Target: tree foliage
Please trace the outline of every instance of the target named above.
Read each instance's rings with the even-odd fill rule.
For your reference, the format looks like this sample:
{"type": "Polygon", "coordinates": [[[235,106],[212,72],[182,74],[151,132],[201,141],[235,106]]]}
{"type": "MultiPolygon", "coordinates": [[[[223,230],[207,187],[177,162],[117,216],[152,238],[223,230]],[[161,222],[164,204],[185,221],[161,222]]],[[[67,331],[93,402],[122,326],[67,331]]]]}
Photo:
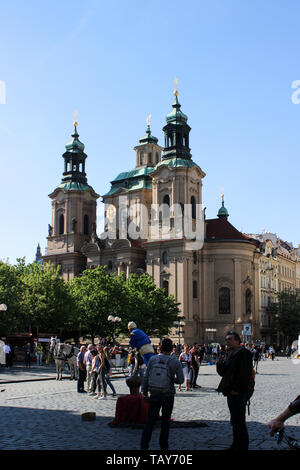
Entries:
{"type": "Polygon", "coordinates": [[[144,275],[140,276],[132,274],[127,280],[123,272],[119,275],[108,272],[106,267],[101,266],[90,270],[86,270],[79,276],[69,282],[64,282],[60,275],[60,269],[55,270],[51,264],[40,265],[36,263],[26,265],[25,259],[18,259],[15,267],[0,261],[0,303],[5,303],[8,307],[7,312],[0,312],[0,331],[2,336],[14,332],[27,331],[61,333],[65,336],[67,331],[78,332],[89,335],[94,339],[96,335],[104,337],[113,337],[114,327],[116,335],[121,334],[128,335],[127,323],[133,321],[150,336],[156,336],[160,337],[168,334],[169,329],[178,316],[179,310],[178,305],[173,296],[166,296],[164,289],[157,288],[150,276],[144,275]],[[122,322],[113,324],[107,320],[109,315],[121,317],[122,322]]]}
{"type": "Polygon", "coordinates": [[[269,307],[269,312],[272,314],[275,321],[275,327],[278,331],[283,333],[289,340],[289,342],[297,338],[300,333],[300,291],[299,289],[295,291],[289,290],[282,291],[278,295],[278,300],[269,307]]]}

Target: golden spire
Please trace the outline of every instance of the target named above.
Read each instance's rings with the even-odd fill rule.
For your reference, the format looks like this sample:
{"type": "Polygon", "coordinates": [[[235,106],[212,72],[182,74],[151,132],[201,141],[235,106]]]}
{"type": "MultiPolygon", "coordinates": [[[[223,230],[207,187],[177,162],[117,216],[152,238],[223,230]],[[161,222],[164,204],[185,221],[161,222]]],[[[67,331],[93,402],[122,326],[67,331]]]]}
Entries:
{"type": "Polygon", "coordinates": [[[78,124],[77,119],[78,116],[78,112],[76,110],[74,113],[74,123],[73,123],[75,128],[77,128],[78,124]]]}
{"type": "Polygon", "coordinates": [[[222,188],[222,202],[224,202],[224,188],[222,188]]]}
{"type": "Polygon", "coordinates": [[[151,119],[152,115],[151,117],[151,114],[149,114],[146,119],[147,126],[150,127],[151,119]]]}
{"type": "Polygon", "coordinates": [[[176,76],[175,75],[174,82],[174,95],[177,96],[178,96],[178,92],[177,88],[178,80],[176,76]]]}

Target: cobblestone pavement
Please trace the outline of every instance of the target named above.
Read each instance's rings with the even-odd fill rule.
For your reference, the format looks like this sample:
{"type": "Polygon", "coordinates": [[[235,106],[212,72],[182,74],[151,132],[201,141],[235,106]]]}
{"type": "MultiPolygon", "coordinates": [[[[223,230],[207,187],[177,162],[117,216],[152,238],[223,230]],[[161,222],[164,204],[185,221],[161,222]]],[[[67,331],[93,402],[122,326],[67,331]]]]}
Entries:
{"type": "MultiPolygon", "coordinates": [[[[107,424],[114,419],[116,399],[110,394],[107,401],[100,401],[76,392],[76,383],[69,380],[67,372],[62,381],[56,381],[54,368],[34,367],[29,370],[17,365],[9,370],[0,368],[0,423],[2,431],[0,435],[0,450],[108,450],[138,450],[141,433],[141,429],[111,427],[107,424]],[[96,411],[96,421],[82,422],[81,413],[96,411]]],[[[176,394],[173,419],[178,421],[199,420],[208,426],[195,428],[175,428],[170,431],[169,450],[222,450],[231,444],[231,428],[226,399],[215,391],[220,379],[216,372],[214,365],[202,365],[197,383],[203,388],[190,392],[183,391],[176,394]]],[[[247,419],[250,442],[250,450],[267,450],[278,449],[275,439],[269,436],[267,422],[281,412],[300,392],[299,388],[300,366],[293,364],[291,360],[281,357],[272,362],[268,359],[259,363],[255,392],[251,402],[250,414],[247,419]]],[[[288,434],[300,440],[300,415],[296,415],[287,421],[288,434]]],[[[129,393],[123,376],[112,378],[118,395],[129,393]]],[[[159,427],[153,433],[150,450],[158,450],[159,427]]]]}

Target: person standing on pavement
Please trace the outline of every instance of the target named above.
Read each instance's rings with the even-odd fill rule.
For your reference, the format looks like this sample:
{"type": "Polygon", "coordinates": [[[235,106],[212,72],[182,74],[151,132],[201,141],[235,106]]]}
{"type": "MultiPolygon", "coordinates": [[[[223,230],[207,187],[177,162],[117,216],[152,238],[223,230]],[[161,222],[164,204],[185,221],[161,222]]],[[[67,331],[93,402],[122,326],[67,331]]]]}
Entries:
{"type": "Polygon", "coordinates": [[[87,350],[85,354],[86,374],[87,374],[87,390],[89,394],[91,392],[92,376],[92,363],[93,357],[91,353],[92,350],[94,350],[94,346],[93,344],[89,344],[87,348],[87,350]]]}
{"type": "Polygon", "coordinates": [[[24,346],[25,360],[25,366],[26,368],[30,368],[31,364],[31,352],[32,350],[31,345],[32,344],[28,343],[24,346]]]}
{"type": "MultiPolygon", "coordinates": [[[[192,371],[191,367],[192,361],[192,357],[190,352],[189,351],[189,345],[185,343],[184,348],[184,352],[181,353],[179,357],[179,361],[181,362],[182,367],[186,385],[186,391],[190,391],[191,389],[190,383],[191,381],[192,371]]],[[[181,385],[179,385],[179,391],[181,391],[181,385]]]]}
{"type": "Polygon", "coordinates": [[[171,339],[167,338],[162,340],[161,353],[152,357],[148,364],[142,386],[142,391],[144,400],[149,402],[149,409],[147,421],[142,434],[141,441],[141,450],[148,450],[153,428],[158,417],[160,409],[162,409],[162,413],[160,439],[160,450],[164,451],[168,450],[168,446],[169,426],[174,404],[175,388],[173,383],[181,384],[184,382],[184,378],[181,364],[177,358],[173,355],[171,356],[173,345],[171,339]],[[150,392],[150,398],[148,398],[148,392],[150,392]]]}
{"type": "Polygon", "coordinates": [[[12,353],[10,345],[6,342],[5,341],[4,350],[5,356],[5,360],[6,368],[10,368],[12,360],[11,362],[12,353]]]}
{"type": "Polygon", "coordinates": [[[78,377],[77,384],[77,392],[80,393],[86,393],[84,389],[84,383],[86,379],[86,368],[85,359],[86,347],[81,345],[80,350],[80,351],[77,356],[78,377]]]}
{"type": "Polygon", "coordinates": [[[248,396],[247,396],[249,384],[253,368],[252,363],[252,356],[250,351],[240,345],[241,341],[240,336],[234,331],[229,331],[226,336],[226,356],[221,356],[216,364],[217,372],[222,378],[217,390],[227,397],[227,402],[230,413],[232,429],[233,429],[233,442],[228,450],[236,451],[237,450],[248,450],[249,440],[246,422],[246,407],[248,396]]]}
{"type": "Polygon", "coordinates": [[[36,350],[37,366],[41,366],[44,364],[42,363],[43,357],[43,349],[41,344],[39,343],[37,343],[36,350]]]}
{"type": "Polygon", "coordinates": [[[191,355],[191,360],[192,358],[191,365],[192,369],[191,386],[192,389],[201,388],[201,387],[197,385],[197,379],[199,371],[200,365],[199,357],[198,354],[199,354],[198,347],[198,343],[194,343],[194,344],[190,351],[191,355]]]}

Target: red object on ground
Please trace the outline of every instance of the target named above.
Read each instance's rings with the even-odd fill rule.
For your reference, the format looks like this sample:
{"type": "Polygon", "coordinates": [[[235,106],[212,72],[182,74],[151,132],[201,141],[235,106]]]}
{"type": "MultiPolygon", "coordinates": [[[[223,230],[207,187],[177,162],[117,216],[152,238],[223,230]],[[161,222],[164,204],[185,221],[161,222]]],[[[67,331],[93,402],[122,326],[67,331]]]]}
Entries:
{"type": "Polygon", "coordinates": [[[148,416],[149,404],[143,400],[142,394],[137,395],[128,395],[123,397],[119,397],[116,404],[116,408],[115,417],[114,421],[108,424],[115,425],[125,423],[145,424],[148,416]]]}

